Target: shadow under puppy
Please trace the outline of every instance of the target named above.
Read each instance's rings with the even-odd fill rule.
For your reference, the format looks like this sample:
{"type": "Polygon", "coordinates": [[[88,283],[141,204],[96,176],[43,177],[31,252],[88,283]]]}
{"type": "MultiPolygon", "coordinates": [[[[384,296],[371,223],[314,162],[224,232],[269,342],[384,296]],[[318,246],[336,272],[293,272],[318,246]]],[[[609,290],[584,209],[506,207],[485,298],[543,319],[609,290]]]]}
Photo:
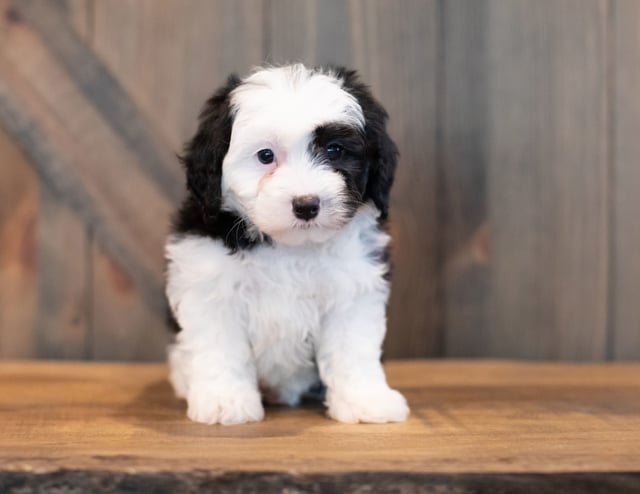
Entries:
{"type": "Polygon", "coordinates": [[[176,217],[167,245],[167,297],[180,329],[169,348],[170,378],[177,395],[188,400],[188,417],[197,422],[231,424],[262,420],[264,413],[262,400],[295,406],[306,391],[321,380],[327,388],[326,403],[330,417],[343,422],[382,422],[406,420],[409,410],[402,395],[388,386],[379,357],[386,329],[386,305],[389,294],[387,247],[389,238],[383,229],[398,151],[386,132],[387,114],[354,72],[341,68],[308,68],[298,65],[257,69],[244,80],[233,76],[205,104],[196,133],[183,154],[189,193],[176,217]]]}

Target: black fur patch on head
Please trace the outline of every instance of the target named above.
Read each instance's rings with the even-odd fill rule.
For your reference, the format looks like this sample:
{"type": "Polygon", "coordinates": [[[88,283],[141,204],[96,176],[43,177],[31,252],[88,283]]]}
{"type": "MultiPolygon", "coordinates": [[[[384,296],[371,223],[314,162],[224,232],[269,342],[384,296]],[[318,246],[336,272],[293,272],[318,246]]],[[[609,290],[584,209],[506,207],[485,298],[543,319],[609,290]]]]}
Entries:
{"type": "Polygon", "coordinates": [[[335,123],[318,126],[313,132],[311,146],[311,152],[315,160],[327,164],[341,174],[345,182],[348,199],[345,204],[350,217],[354,215],[358,207],[363,203],[368,177],[368,167],[365,157],[365,135],[358,129],[342,124],[335,123]],[[338,158],[331,160],[327,151],[327,147],[339,145],[342,150],[338,158]]]}
{"type": "Polygon", "coordinates": [[[181,159],[186,172],[188,194],[173,222],[173,232],[181,234],[195,234],[222,240],[232,253],[253,247],[264,240],[250,235],[245,219],[235,213],[222,210],[222,197],[221,186],[223,161],[229,147],[233,122],[230,104],[230,93],[242,83],[237,76],[233,75],[228,78],[226,85],[217,91],[205,104],[199,118],[199,125],[195,135],[187,145],[181,159]]]}
{"type": "Polygon", "coordinates": [[[368,87],[360,81],[356,71],[340,67],[329,70],[343,81],[343,89],[353,96],[358,102],[362,109],[365,120],[365,148],[364,155],[368,165],[368,177],[363,200],[372,200],[381,213],[380,220],[385,221],[388,215],[389,196],[394,176],[398,153],[396,146],[387,133],[386,126],[388,116],[385,110],[373,97],[368,87]]]}

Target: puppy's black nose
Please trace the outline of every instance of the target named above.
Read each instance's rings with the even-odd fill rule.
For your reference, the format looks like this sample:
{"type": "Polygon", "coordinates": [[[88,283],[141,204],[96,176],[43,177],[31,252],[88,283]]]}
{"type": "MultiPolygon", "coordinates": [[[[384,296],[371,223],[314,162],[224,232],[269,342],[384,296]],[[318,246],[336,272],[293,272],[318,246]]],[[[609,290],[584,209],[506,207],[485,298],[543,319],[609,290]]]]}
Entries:
{"type": "Polygon", "coordinates": [[[293,211],[295,216],[300,219],[308,221],[316,217],[318,214],[320,207],[320,201],[317,195],[306,195],[302,196],[296,197],[292,200],[293,211]]]}

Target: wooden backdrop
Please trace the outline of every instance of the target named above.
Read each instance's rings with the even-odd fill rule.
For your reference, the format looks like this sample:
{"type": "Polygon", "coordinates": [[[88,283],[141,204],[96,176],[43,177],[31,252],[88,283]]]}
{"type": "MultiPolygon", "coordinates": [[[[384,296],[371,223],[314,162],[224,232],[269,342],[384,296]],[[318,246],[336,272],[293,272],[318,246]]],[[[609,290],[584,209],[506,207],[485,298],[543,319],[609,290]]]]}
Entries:
{"type": "Polygon", "coordinates": [[[391,113],[391,129],[402,155],[393,197],[394,280],[386,354],[391,357],[466,356],[585,360],[640,358],[640,2],[636,0],[73,0],[0,0],[0,357],[161,360],[167,338],[162,291],[162,247],[169,215],[182,194],[183,180],[174,155],[193,131],[200,103],[234,70],[242,74],[261,61],[347,64],[358,68],[391,113]]]}

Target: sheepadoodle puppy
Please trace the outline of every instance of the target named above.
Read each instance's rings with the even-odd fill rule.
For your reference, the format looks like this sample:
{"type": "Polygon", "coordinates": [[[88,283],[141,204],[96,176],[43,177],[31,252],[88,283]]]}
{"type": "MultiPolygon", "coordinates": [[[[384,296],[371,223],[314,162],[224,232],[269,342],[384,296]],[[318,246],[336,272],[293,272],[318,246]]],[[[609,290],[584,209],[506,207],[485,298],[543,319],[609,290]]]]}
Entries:
{"type": "Polygon", "coordinates": [[[389,293],[387,247],[389,238],[382,227],[385,221],[398,150],[386,132],[387,113],[353,71],[342,68],[307,68],[301,65],[259,68],[243,80],[234,76],[205,103],[194,138],[187,144],[183,158],[189,192],[175,219],[166,247],[168,301],[180,329],[169,349],[170,378],[178,396],[187,400],[189,418],[200,423],[235,424],[260,420],[264,417],[263,401],[296,405],[304,393],[321,382],[326,388],[327,415],[341,422],[384,422],[405,420],[409,412],[404,396],[388,386],[380,359],[386,324],[385,310],[389,293]]]}

